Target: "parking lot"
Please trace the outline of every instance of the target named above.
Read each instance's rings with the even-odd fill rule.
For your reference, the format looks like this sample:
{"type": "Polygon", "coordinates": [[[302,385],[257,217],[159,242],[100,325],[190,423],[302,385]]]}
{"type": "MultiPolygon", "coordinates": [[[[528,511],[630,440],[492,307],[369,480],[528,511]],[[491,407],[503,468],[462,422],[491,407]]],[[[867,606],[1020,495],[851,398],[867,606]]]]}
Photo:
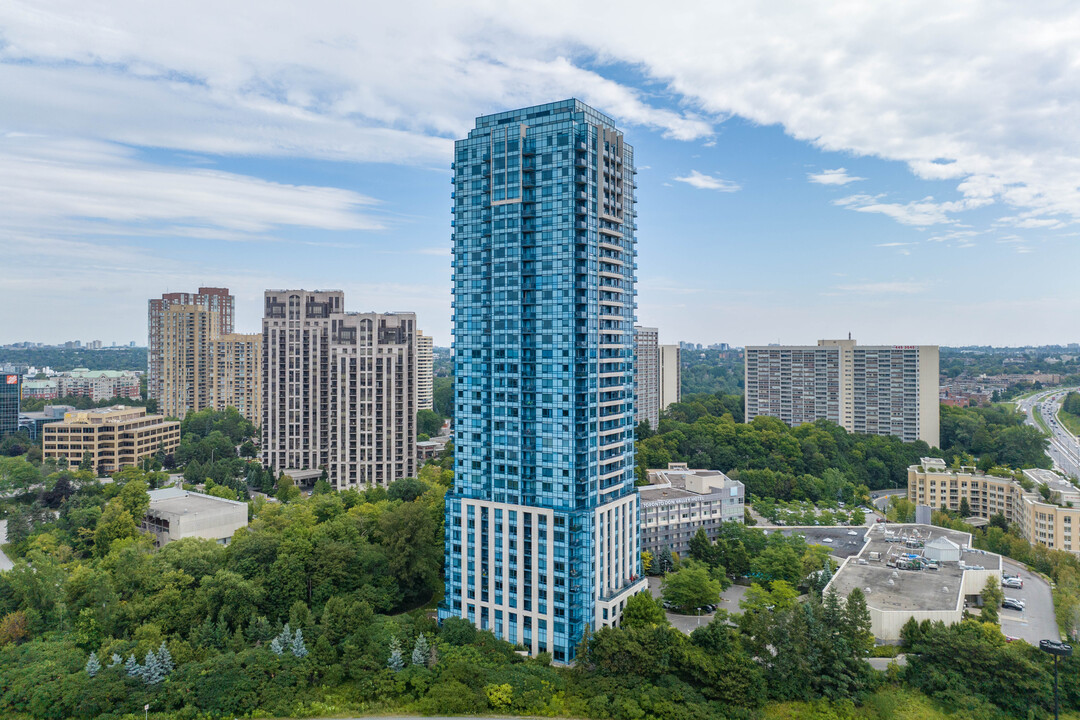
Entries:
{"type": "Polygon", "coordinates": [[[769,528],[767,532],[780,532],[787,536],[798,535],[804,536],[807,543],[821,545],[830,549],[830,554],[841,559],[857,554],[863,546],[865,533],[868,529],[864,526],[849,527],[845,526],[821,527],[769,528]],[[857,535],[849,535],[853,531],[857,535]]]}
{"type": "Polygon", "coordinates": [[[1040,639],[1060,640],[1050,587],[1046,582],[1023,567],[1008,559],[1003,559],[1005,572],[1020,575],[1024,583],[1023,589],[1002,588],[1005,596],[1019,599],[1027,603],[1024,611],[1020,612],[1002,608],[999,612],[1002,630],[1005,635],[1022,639],[1037,646],[1040,639]]]}

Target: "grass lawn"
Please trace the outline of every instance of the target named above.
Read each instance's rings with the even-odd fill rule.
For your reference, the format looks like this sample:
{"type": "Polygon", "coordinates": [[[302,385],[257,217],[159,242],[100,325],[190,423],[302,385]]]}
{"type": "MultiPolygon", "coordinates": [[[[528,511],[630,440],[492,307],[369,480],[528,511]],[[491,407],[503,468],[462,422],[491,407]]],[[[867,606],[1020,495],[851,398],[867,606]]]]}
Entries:
{"type": "Polygon", "coordinates": [[[1061,411],[1058,414],[1058,418],[1064,427],[1074,434],[1080,436],[1080,416],[1061,411]]]}

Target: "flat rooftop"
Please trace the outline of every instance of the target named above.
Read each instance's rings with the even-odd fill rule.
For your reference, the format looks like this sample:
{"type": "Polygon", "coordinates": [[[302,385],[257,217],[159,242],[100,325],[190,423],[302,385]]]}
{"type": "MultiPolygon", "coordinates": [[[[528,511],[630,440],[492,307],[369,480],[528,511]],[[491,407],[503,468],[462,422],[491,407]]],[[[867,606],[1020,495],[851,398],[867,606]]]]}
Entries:
{"type": "Polygon", "coordinates": [[[639,487],[639,496],[643,502],[647,502],[667,499],[696,498],[720,493],[734,482],[722,472],[715,470],[672,469],[649,470],[648,475],[651,485],[639,487]],[[723,485],[711,488],[708,493],[702,494],[687,489],[687,479],[701,479],[714,482],[721,481],[723,485]]]}
{"type": "Polygon", "coordinates": [[[1045,483],[1052,491],[1060,493],[1063,495],[1080,493],[1080,489],[1059,474],[1047,469],[1028,469],[1023,471],[1025,476],[1037,483],[1045,483]]]}
{"type": "Polygon", "coordinates": [[[150,491],[150,501],[149,510],[174,515],[197,514],[215,514],[230,511],[237,507],[244,507],[246,513],[246,503],[229,500],[191,491],[186,491],[179,488],[166,488],[159,490],[150,491]]]}
{"type": "Polygon", "coordinates": [[[954,611],[962,601],[963,573],[961,562],[970,569],[980,566],[989,570],[1001,569],[1001,556],[978,550],[962,551],[960,562],[941,562],[937,570],[906,570],[887,566],[887,559],[891,550],[896,554],[921,555],[923,548],[906,546],[905,539],[917,539],[925,543],[943,536],[965,549],[971,541],[970,534],[927,525],[912,525],[880,524],[870,529],[862,552],[856,557],[850,558],[831,581],[830,588],[844,597],[855,587],[862,589],[870,607],[886,611],[954,611]],[[871,559],[873,553],[877,553],[877,559],[871,559]]]}

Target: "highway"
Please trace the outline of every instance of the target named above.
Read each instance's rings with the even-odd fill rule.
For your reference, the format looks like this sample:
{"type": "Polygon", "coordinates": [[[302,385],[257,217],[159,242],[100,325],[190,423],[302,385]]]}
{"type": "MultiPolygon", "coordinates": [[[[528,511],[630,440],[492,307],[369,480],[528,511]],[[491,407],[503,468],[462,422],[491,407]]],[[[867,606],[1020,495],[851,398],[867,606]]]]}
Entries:
{"type": "Polygon", "coordinates": [[[1069,432],[1056,418],[1065,395],[1071,390],[1075,390],[1079,388],[1068,388],[1043,391],[1027,398],[1017,401],[1017,409],[1026,415],[1026,423],[1042,429],[1035,417],[1036,413],[1042,418],[1050,433],[1050,445],[1048,453],[1054,462],[1055,468],[1070,476],[1080,478],[1080,440],[1069,432]]]}

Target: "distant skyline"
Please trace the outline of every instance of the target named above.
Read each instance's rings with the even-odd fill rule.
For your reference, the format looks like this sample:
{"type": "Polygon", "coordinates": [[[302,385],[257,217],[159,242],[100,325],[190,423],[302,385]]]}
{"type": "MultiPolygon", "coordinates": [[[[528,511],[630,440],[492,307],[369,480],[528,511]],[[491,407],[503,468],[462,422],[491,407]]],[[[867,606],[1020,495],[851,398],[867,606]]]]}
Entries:
{"type": "Polygon", "coordinates": [[[1080,264],[1080,124],[1080,7],[963,4],[943,13],[939,3],[702,5],[694,11],[646,3],[509,5],[401,3],[374,7],[315,1],[301,7],[248,2],[153,5],[128,0],[39,3],[14,0],[0,5],[0,285],[0,342],[85,340],[146,344],[146,300],[166,292],[225,285],[236,295],[236,331],[257,331],[266,288],[342,289],[356,311],[415,310],[419,326],[442,347],[450,342],[450,168],[452,140],[464,136],[477,115],[576,96],[611,116],[625,129],[638,163],[638,323],[660,328],[660,341],[809,344],[850,333],[862,344],[1034,345],[1080,342],[1080,296],[1070,275],[1080,264]]]}

